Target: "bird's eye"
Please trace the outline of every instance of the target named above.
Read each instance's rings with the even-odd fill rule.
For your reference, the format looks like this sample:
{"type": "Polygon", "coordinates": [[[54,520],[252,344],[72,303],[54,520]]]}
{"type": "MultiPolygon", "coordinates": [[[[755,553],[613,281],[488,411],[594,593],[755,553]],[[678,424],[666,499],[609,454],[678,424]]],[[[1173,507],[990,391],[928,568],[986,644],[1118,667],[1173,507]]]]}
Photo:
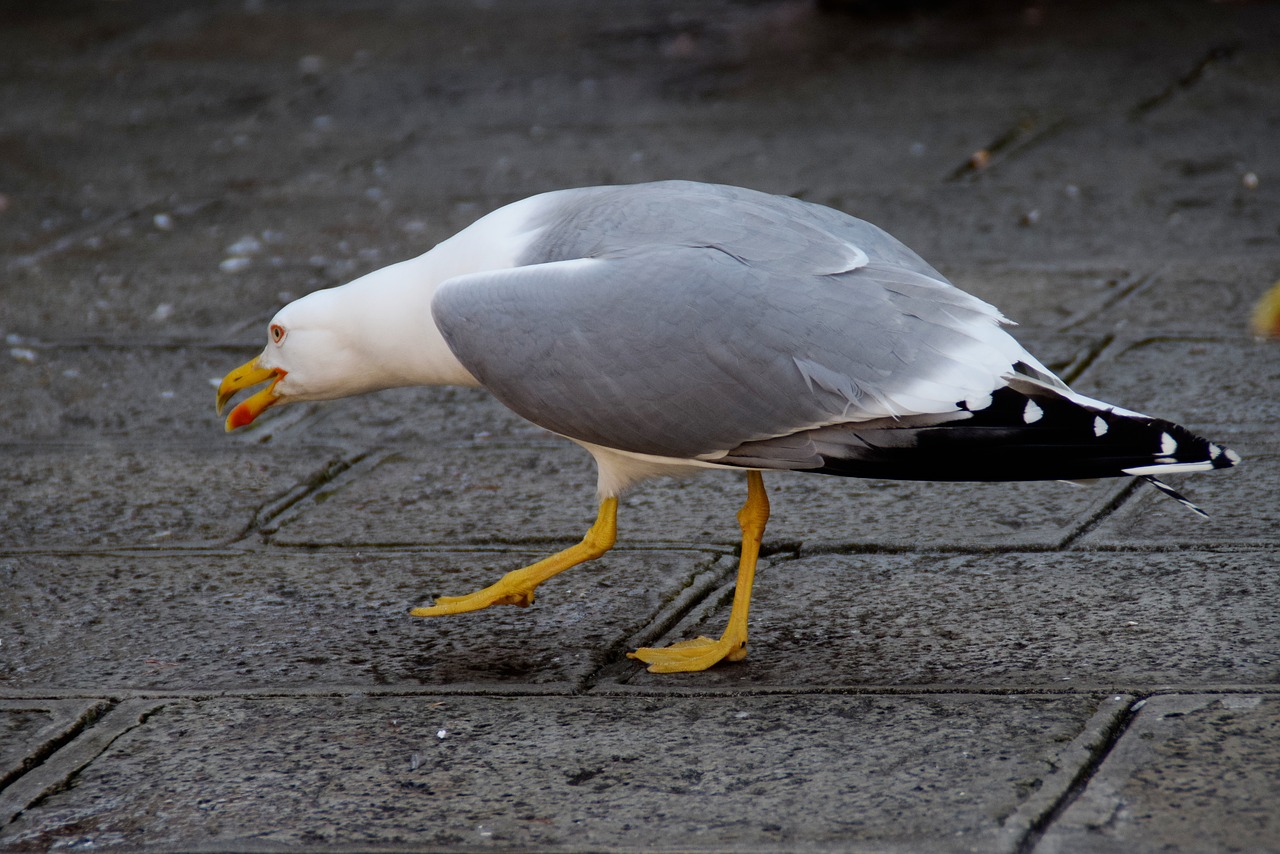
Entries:
{"type": "Polygon", "coordinates": [[[272,324],[269,329],[270,335],[273,342],[277,344],[281,344],[286,336],[286,331],[280,324],[272,324]]]}

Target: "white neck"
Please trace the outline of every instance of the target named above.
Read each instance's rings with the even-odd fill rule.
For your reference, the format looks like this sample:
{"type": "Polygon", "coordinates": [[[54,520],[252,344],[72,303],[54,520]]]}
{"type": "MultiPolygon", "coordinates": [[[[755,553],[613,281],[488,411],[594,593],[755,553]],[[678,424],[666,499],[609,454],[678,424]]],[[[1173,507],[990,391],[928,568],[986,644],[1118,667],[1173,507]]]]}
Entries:
{"type": "Polygon", "coordinates": [[[497,210],[420,256],[375,271],[342,286],[310,294],[283,310],[278,318],[322,327],[339,338],[312,348],[310,358],[313,364],[340,353],[342,361],[319,373],[310,389],[302,376],[288,376],[279,388],[299,399],[330,398],[385,388],[419,385],[479,385],[478,381],[454,356],[436,325],[432,312],[432,301],[439,285],[455,276],[514,267],[518,258],[536,237],[539,229],[530,225],[547,197],[534,197],[497,210]]]}
{"type": "Polygon", "coordinates": [[[348,328],[358,330],[360,350],[377,386],[383,388],[418,385],[478,385],[478,381],[466,370],[449,349],[431,315],[431,301],[441,280],[435,277],[430,253],[377,270],[342,286],[311,295],[320,300],[332,300],[332,311],[341,315],[348,328]]]}

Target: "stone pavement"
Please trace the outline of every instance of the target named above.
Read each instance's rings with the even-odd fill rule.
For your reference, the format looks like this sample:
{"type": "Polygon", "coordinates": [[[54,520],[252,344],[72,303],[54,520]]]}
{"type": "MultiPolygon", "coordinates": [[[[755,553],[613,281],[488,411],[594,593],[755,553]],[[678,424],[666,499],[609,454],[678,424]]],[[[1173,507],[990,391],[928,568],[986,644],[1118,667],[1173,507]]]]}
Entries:
{"type": "Polygon", "coordinates": [[[1251,303],[1280,273],[1280,4],[1260,2],[940,2],[869,12],[863,3],[578,0],[439,2],[63,0],[0,5],[0,359],[0,849],[319,850],[1280,851],[1280,346],[1244,332],[1251,303]],[[740,476],[652,484],[625,498],[618,550],[543,587],[537,606],[429,622],[405,614],[439,594],[464,592],[580,536],[594,515],[593,472],[584,453],[517,420],[479,392],[419,389],[274,411],[242,435],[226,436],[212,410],[215,379],[260,348],[265,322],[282,301],[420,252],[493,207],[543,189],[675,177],[740,184],[833,204],[881,224],[1021,324],[1019,336],[1082,391],[1177,420],[1245,455],[1239,470],[1176,481],[1214,516],[1209,524],[1136,484],[938,485],[778,476],[747,661],[692,675],[654,677],[623,656],[634,645],[720,631],[731,592],[740,476]]]}

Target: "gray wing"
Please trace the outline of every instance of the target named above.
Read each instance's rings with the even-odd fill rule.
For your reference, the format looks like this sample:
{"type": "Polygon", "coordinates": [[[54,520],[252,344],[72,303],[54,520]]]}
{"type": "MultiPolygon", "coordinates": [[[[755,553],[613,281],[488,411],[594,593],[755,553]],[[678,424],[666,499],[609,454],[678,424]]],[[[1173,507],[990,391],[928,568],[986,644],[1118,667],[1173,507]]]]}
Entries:
{"type": "Polygon", "coordinates": [[[957,401],[991,392],[1021,350],[998,327],[994,310],[942,281],[909,269],[876,262],[834,273],[824,271],[835,249],[818,254],[817,273],[805,252],[784,254],[767,230],[756,232],[750,245],[635,245],[586,257],[459,277],[441,287],[432,308],[437,322],[456,357],[497,397],[520,415],[556,433],[617,449],[680,458],[714,458],[742,445],[828,425],[926,413],[956,412],[957,401]]]}
{"type": "Polygon", "coordinates": [[[1077,479],[1229,467],[1239,458],[1173,424],[1075,395],[999,328],[1000,316],[990,306],[957,290],[905,247],[873,226],[824,208],[747,191],[698,185],[662,184],[563,192],[543,209],[523,266],[451,279],[438,289],[432,311],[448,343],[462,363],[507,405],[533,422],[570,437],[621,450],[755,468],[794,469],[845,476],[948,480],[1077,479]]]}

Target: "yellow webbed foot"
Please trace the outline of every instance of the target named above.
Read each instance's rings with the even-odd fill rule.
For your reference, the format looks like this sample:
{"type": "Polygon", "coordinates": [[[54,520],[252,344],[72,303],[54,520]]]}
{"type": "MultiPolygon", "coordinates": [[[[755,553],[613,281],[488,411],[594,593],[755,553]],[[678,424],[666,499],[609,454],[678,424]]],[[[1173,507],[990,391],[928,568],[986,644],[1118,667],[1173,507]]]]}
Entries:
{"type": "Polygon", "coordinates": [[[678,642],[664,648],[641,648],[629,653],[628,657],[642,661],[649,665],[648,671],[658,673],[695,672],[704,670],[722,661],[740,661],[746,657],[747,649],[745,633],[738,637],[731,637],[727,634],[719,640],[702,637],[678,642]]]}
{"type": "Polygon", "coordinates": [[[494,584],[468,595],[439,597],[433,606],[412,609],[409,615],[417,617],[439,616],[463,613],[484,609],[496,605],[513,605],[526,608],[534,602],[534,587],[523,587],[517,582],[511,583],[509,574],[494,584]]]}

